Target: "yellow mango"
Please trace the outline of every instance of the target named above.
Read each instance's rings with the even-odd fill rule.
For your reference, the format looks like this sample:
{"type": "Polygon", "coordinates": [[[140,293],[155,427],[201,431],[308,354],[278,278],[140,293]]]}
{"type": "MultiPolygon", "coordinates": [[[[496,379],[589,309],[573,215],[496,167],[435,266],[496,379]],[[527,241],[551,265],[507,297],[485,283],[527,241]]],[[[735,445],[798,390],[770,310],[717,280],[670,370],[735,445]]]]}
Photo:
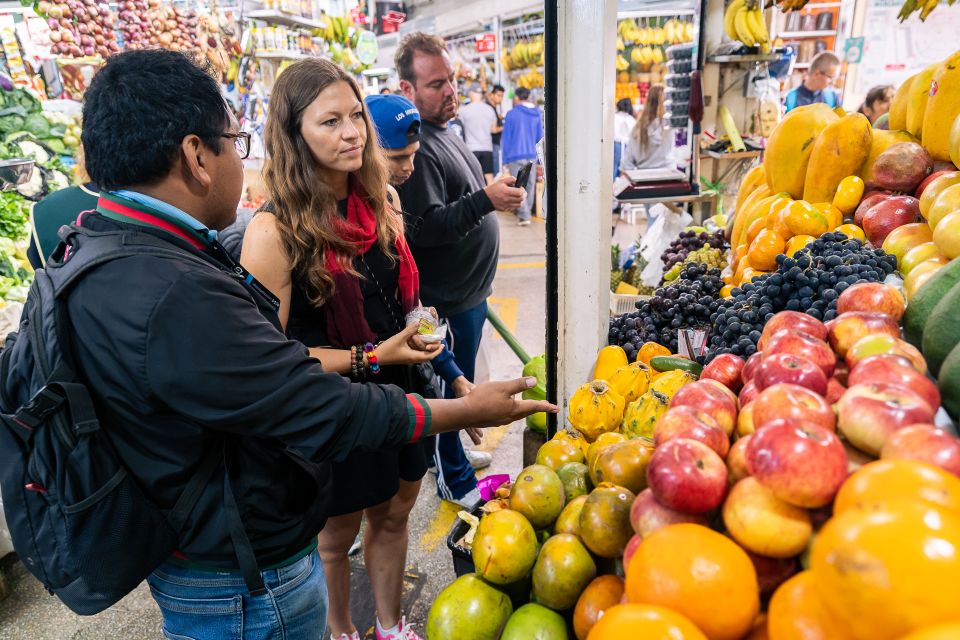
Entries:
{"type": "Polygon", "coordinates": [[[885,130],[873,129],[871,147],[869,153],[864,161],[859,174],[865,183],[871,183],[874,177],[873,172],[873,166],[878,156],[889,147],[900,142],[915,142],[919,143],[919,140],[905,130],[885,130]]]}
{"type": "Polygon", "coordinates": [[[906,129],[907,123],[907,109],[909,101],[909,94],[911,86],[918,74],[914,74],[905,80],[897,90],[891,103],[889,111],[889,129],[893,131],[906,129]]]}
{"type": "Polygon", "coordinates": [[[949,161],[951,157],[948,133],[960,111],[960,51],[950,56],[937,69],[932,77],[922,125],[922,144],[935,160],[949,161]]]}
{"type": "MultiPolygon", "coordinates": [[[[774,193],[786,192],[795,199],[800,199],[803,194],[805,178],[816,138],[828,125],[841,119],[826,104],[818,103],[796,108],[788,113],[774,131],[769,140],[764,160],[764,164],[769,188],[774,193]]],[[[832,193],[827,197],[820,200],[832,198],[832,193]]]]}
{"type": "Polygon", "coordinates": [[[916,75],[909,90],[906,130],[916,137],[921,138],[924,116],[932,79],[940,64],[939,62],[929,66],[916,75]]]}
{"type": "Polygon", "coordinates": [[[869,119],[861,113],[851,113],[827,125],[816,139],[808,164],[804,184],[803,199],[809,202],[830,202],[835,194],[838,186],[844,178],[857,172],[871,151],[872,129],[869,119]]]}
{"type": "Polygon", "coordinates": [[[741,207],[748,196],[756,190],[761,185],[766,183],[766,179],[763,165],[759,164],[752,168],[746,173],[741,181],[738,191],[734,213],[735,214],[740,211],[741,207]]]}
{"type": "Polygon", "coordinates": [[[950,130],[949,139],[949,144],[951,159],[955,166],[960,166],[960,114],[955,119],[950,130]]]}

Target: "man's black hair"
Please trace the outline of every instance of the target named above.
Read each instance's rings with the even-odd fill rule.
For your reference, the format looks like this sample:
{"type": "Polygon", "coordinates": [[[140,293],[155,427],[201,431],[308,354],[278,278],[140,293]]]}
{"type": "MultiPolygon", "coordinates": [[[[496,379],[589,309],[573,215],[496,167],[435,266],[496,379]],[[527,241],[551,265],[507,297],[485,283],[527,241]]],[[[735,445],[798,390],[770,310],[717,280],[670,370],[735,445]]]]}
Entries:
{"type": "Polygon", "coordinates": [[[226,104],[214,79],[183,54],[160,49],[125,52],[112,56],[95,76],[85,95],[82,136],[87,171],[93,181],[105,190],[157,182],[168,174],[184,137],[191,134],[199,136],[215,153],[219,153],[224,140],[221,136],[229,127],[229,116],[226,104]]]}
{"type": "Polygon", "coordinates": [[[525,101],[529,99],[530,95],[530,90],[524,87],[520,87],[515,90],[515,96],[521,100],[521,101],[525,101]]]}
{"type": "Polygon", "coordinates": [[[505,88],[501,85],[499,84],[495,84],[491,90],[491,93],[504,92],[505,92],[505,88]]]}

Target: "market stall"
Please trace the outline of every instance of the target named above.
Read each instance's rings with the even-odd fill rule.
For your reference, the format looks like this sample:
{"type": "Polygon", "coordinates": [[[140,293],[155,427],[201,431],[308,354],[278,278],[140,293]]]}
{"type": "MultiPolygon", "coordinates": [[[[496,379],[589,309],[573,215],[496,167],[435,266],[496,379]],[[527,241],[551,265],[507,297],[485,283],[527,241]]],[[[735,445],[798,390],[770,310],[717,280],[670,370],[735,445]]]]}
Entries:
{"type": "MultiPolygon", "coordinates": [[[[606,42],[615,8],[612,2],[592,17],[548,7],[546,49],[547,130],[555,134],[547,148],[548,256],[548,347],[546,362],[548,395],[562,404],[557,427],[510,483],[486,483],[485,504],[450,533],[459,577],[436,599],[426,625],[429,638],[452,638],[467,624],[483,637],[564,639],[661,638],[758,638],[907,639],[960,637],[960,612],[949,588],[960,575],[960,387],[960,339],[954,320],[960,307],[960,87],[956,52],[909,76],[894,95],[887,128],[874,128],[865,116],[815,104],[797,107],[765,131],[762,158],[734,182],[732,207],[698,227],[680,213],[650,231],[646,256],[657,288],[627,312],[609,316],[606,298],[622,274],[605,277],[610,268],[605,121],[611,106],[592,90],[610,87],[610,76],[588,71],[596,61],[586,42],[606,42]]],[[[754,51],[733,56],[765,55],[758,40],[754,51]]]]}

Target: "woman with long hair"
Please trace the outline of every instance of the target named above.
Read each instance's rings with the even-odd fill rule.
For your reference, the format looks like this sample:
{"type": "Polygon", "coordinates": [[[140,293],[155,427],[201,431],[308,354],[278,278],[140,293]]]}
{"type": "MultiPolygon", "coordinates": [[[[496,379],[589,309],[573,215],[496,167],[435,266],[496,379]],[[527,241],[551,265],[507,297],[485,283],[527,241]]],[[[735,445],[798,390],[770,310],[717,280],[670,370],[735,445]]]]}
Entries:
{"type": "MultiPolygon", "coordinates": [[[[415,335],[416,325],[405,326],[405,315],[419,305],[419,275],[404,238],[399,198],[389,185],[387,168],[360,90],[354,79],[331,61],[312,59],[294,63],[279,76],[272,92],[264,139],[268,155],[263,174],[270,202],[253,219],[244,236],[241,263],[280,299],[280,319],[288,335],[306,344],[327,370],[415,391],[418,377],[412,366],[448,353],[438,345],[423,345],[415,335]]],[[[396,452],[361,452],[333,464],[334,493],[329,518],[318,539],[329,592],[328,625],[335,640],[360,638],[350,616],[350,568],[347,554],[366,515],[364,553],[377,610],[377,639],[417,639],[399,611],[407,546],[407,520],[428,465],[428,446],[420,443],[396,452]]],[[[473,386],[455,373],[445,376],[460,396],[473,386]]]]}
{"type": "Polygon", "coordinates": [[[664,89],[662,85],[655,85],[650,88],[642,110],[631,133],[630,138],[623,151],[620,166],[621,171],[669,166],[673,162],[671,155],[673,148],[673,137],[667,129],[664,120],[665,109],[664,98],[664,89]]]}

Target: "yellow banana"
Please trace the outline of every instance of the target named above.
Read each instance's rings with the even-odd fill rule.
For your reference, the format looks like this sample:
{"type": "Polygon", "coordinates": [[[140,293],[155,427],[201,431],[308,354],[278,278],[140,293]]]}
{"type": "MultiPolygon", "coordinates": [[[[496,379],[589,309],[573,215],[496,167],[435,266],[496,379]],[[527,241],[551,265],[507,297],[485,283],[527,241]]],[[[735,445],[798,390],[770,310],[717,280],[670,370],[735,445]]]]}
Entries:
{"type": "Polygon", "coordinates": [[[732,40],[738,40],[740,39],[735,27],[735,19],[738,12],[744,5],[744,0],[733,0],[726,10],[724,17],[724,29],[727,36],[732,40]]]}
{"type": "Polygon", "coordinates": [[[747,21],[747,17],[748,11],[745,7],[741,7],[737,12],[734,23],[736,32],[738,36],[738,40],[748,47],[753,47],[756,43],[755,38],[750,30],[750,27],[747,21]]]}
{"type": "Polygon", "coordinates": [[[747,22],[751,32],[756,42],[760,44],[769,43],[769,36],[764,19],[763,13],[758,6],[747,10],[747,22]]]}

